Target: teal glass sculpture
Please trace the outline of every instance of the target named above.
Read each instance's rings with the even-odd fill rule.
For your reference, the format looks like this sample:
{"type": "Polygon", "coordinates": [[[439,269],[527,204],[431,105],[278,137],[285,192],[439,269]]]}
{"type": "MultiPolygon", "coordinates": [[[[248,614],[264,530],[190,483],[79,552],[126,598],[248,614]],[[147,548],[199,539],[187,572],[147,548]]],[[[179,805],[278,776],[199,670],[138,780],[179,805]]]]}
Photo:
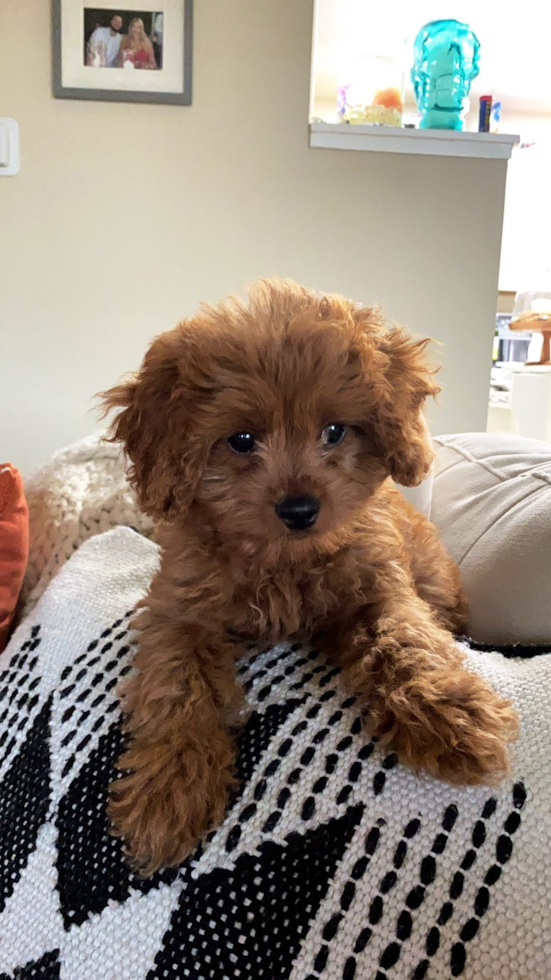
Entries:
{"type": "Polygon", "coordinates": [[[431,21],[418,32],[414,44],[414,62],[411,74],[417,104],[421,115],[420,128],[463,130],[463,117],[471,83],[479,72],[479,41],[468,25],[452,19],[431,21]]]}

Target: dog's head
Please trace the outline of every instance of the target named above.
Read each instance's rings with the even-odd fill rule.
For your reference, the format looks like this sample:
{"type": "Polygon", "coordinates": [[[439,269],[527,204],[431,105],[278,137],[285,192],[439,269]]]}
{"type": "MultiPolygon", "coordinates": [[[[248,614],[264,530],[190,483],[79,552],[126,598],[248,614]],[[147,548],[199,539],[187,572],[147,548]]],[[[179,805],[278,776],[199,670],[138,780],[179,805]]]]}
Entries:
{"type": "Polygon", "coordinates": [[[110,436],[123,444],[131,462],[130,476],[143,510],[163,521],[195,520],[222,540],[251,550],[280,549],[291,555],[313,546],[321,550],[350,526],[387,475],[407,486],[417,485],[429,471],[432,455],[420,409],[425,399],[440,390],[423,358],[427,341],[412,340],[398,327],[387,328],[377,311],[360,308],[339,296],[319,296],[290,282],[262,281],[251,288],[248,305],[234,299],[213,307],[202,307],[197,315],[155,340],[135,378],[103,394],[106,410],[119,409],[110,436]]]}

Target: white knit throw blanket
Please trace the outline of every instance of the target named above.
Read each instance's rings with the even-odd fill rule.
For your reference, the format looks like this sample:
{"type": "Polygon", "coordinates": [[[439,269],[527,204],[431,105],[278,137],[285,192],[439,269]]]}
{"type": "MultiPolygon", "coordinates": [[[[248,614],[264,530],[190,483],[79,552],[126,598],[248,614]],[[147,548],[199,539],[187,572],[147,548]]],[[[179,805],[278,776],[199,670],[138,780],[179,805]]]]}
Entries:
{"type": "Polygon", "coordinates": [[[213,837],[181,866],[143,881],[133,877],[123,859],[120,842],[109,836],[105,815],[107,790],[121,746],[117,682],[129,669],[133,643],[127,627],[131,611],[146,589],[159,559],[156,545],[128,528],[119,528],[89,539],[60,569],[0,658],[0,977],[78,980],[307,980],[390,980],[461,977],[484,980],[549,980],[551,953],[551,766],[549,748],[551,709],[551,655],[507,658],[500,652],[468,651],[469,665],[515,702],[521,716],[521,735],[513,753],[513,775],[497,790],[452,788],[404,768],[362,733],[357,702],[341,685],[337,669],[319,652],[286,643],[265,654],[250,653],[238,669],[253,711],[238,742],[241,788],[213,837]]]}
{"type": "Polygon", "coordinates": [[[22,598],[22,614],[28,614],[42,595],[50,580],[80,545],[94,535],[119,526],[131,526],[147,537],[154,537],[152,523],[138,508],[135,495],[127,482],[124,459],[118,446],[102,441],[101,433],[96,433],[62,449],[54,454],[49,462],[25,479],[25,493],[29,509],[30,527],[30,552],[22,598]]]}

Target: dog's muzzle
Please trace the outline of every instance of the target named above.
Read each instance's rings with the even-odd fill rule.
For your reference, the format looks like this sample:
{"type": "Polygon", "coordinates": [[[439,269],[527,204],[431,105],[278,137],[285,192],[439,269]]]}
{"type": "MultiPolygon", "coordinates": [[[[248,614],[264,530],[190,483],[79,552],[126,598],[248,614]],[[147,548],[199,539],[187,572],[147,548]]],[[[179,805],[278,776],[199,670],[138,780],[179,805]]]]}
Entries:
{"type": "Polygon", "coordinates": [[[312,526],[316,521],[321,505],[319,499],[312,495],[308,494],[294,496],[288,496],[275,505],[275,510],[277,515],[284,524],[291,530],[295,531],[304,530],[312,526]]]}

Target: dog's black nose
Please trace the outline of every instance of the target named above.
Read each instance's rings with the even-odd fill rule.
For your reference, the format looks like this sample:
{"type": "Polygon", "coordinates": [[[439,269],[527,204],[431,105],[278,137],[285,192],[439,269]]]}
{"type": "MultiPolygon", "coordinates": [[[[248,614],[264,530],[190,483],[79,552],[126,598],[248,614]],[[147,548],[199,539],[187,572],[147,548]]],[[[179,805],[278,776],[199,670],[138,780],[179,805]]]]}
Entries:
{"type": "Polygon", "coordinates": [[[275,506],[276,514],[287,527],[292,530],[303,530],[312,526],[315,522],[321,506],[320,502],[315,496],[308,494],[294,496],[287,496],[275,506]]]}

